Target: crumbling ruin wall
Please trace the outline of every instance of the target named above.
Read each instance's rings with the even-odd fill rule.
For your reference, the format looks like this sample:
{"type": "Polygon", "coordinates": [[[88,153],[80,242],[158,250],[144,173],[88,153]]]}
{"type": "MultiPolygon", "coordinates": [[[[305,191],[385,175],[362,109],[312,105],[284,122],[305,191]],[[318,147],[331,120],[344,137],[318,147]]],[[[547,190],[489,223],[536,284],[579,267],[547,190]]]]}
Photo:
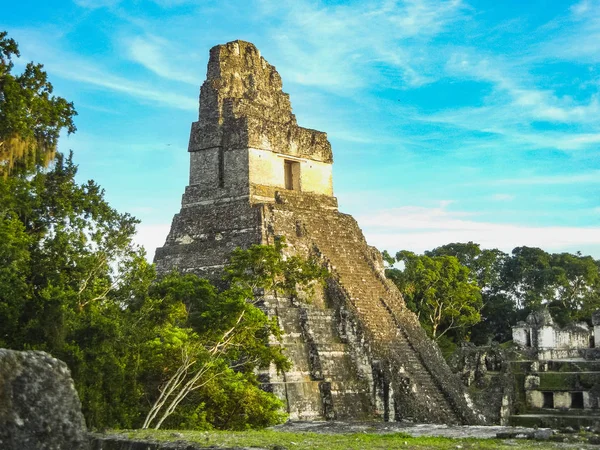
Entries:
{"type": "Polygon", "coordinates": [[[510,369],[510,360],[515,358],[515,352],[502,348],[497,344],[486,346],[478,347],[470,343],[465,343],[450,357],[449,364],[452,370],[460,376],[478,410],[485,415],[488,423],[507,425],[514,408],[515,398],[514,376],[510,369]]]}
{"type": "Polygon", "coordinates": [[[390,420],[410,419],[423,422],[454,423],[476,423],[480,420],[469,404],[459,381],[449,370],[436,345],[426,336],[414,314],[408,311],[397,288],[385,279],[380,253],[368,246],[356,222],[352,217],[338,212],[331,179],[333,156],[325,133],[299,127],[292,113],[288,95],[281,91],[281,80],[274,67],[268,64],[252,44],[240,40],[212,48],[207,78],[200,91],[200,120],[192,125],[189,148],[191,160],[190,183],[183,197],[181,212],[174,217],[171,231],[163,247],[157,250],[155,259],[159,273],[176,269],[216,279],[232,249],[257,244],[271,244],[279,236],[286,237],[288,253],[302,255],[317,254],[333,274],[319,299],[312,303],[268,294],[261,300],[268,314],[277,317],[284,332],[283,345],[293,364],[292,371],[279,375],[272,369],[261,374],[266,389],[270,389],[286,401],[291,419],[358,419],[380,417],[390,420]]]}
{"type": "Polygon", "coordinates": [[[544,306],[540,310],[530,313],[525,322],[519,322],[513,329],[513,341],[517,350],[516,355],[510,366],[515,382],[516,394],[513,406],[515,414],[510,417],[510,424],[533,426],[566,426],[579,427],[597,423],[600,419],[600,350],[594,347],[599,315],[595,313],[591,318],[594,326],[591,330],[586,323],[575,323],[562,328],[555,324],[548,308],[544,306]]]}
{"type": "Polygon", "coordinates": [[[525,322],[518,322],[512,329],[513,342],[529,353],[531,357],[541,360],[546,360],[584,357],[587,350],[594,347],[597,327],[590,328],[585,322],[572,323],[562,328],[555,323],[547,307],[546,306],[528,315],[525,322]]]}
{"type": "MultiPolygon", "coordinates": [[[[253,244],[261,243],[262,237],[260,209],[249,204],[247,199],[223,203],[213,201],[202,204],[184,203],[180,212],[174,216],[170,232],[163,247],[157,249],[154,259],[159,273],[165,273],[175,269],[185,272],[190,272],[216,281],[220,278],[222,269],[230,253],[237,247],[246,248],[253,244]]],[[[189,201],[191,197],[189,186],[184,197],[184,201],[189,201]]]]}

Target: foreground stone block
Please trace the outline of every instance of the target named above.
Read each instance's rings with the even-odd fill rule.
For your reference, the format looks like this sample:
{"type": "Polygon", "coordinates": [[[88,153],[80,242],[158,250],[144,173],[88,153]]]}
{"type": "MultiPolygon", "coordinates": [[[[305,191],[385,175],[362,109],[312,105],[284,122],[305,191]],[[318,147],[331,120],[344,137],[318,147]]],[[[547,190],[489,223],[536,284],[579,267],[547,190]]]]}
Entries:
{"type": "Polygon", "coordinates": [[[43,352],[35,351],[19,352],[0,348],[0,449],[5,450],[81,450],[88,448],[87,433],[84,418],[81,412],[81,405],[67,365],[43,352]]]}

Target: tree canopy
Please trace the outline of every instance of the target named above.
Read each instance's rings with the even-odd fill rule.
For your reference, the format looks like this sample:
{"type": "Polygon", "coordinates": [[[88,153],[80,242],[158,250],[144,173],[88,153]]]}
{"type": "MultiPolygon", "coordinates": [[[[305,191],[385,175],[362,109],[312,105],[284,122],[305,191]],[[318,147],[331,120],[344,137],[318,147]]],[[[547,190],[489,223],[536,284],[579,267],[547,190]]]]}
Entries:
{"type": "Polygon", "coordinates": [[[475,282],[470,279],[470,270],[465,266],[460,264],[459,260],[453,256],[435,256],[417,255],[408,251],[401,251],[396,254],[395,261],[404,263],[404,270],[392,269],[387,270],[387,276],[395,282],[403,294],[408,307],[416,313],[421,323],[430,334],[432,338],[438,340],[450,332],[462,336],[466,334],[469,327],[480,320],[479,312],[482,307],[480,289],[475,282]]]}
{"type": "MultiPolygon", "coordinates": [[[[564,325],[576,321],[590,321],[592,312],[600,308],[600,262],[589,256],[567,253],[549,253],[541,249],[532,247],[516,247],[509,255],[497,249],[483,249],[476,242],[463,243],[452,243],[424,252],[424,256],[411,256],[423,263],[419,266],[410,261],[410,252],[399,251],[396,259],[385,252],[388,263],[393,264],[398,260],[404,261],[404,270],[389,268],[386,273],[398,286],[407,300],[407,305],[419,314],[424,305],[415,301],[415,291],[422,299],[427,290],[415,280],[428,279],[431,269],[425,262],[429,258],[453,257],[468,270],[468,279],[477,284],[481,294],[482,304],[480,312],[481,322],[473,321],[464,328],[465,335],[448,332],[455,345],[466,337],[478,344],[485,344],[492,340],[503,342],[511,340],[511,327],[544,304],[548,307],[559,325],[564,325]]],[[[440,273],[449,283],[454,275],[440,273]]],[[[420,314],[421,321],[426,328],[430,326],[420,314]]],[[[469,290],[462,286],[466,295],[469,290]]]]}
{"type": "Polygon", "coordinates": [[[46,167],[54,159],[58,140],[61,130],[65,129],[69,134],[77,130],[72,119],[76,114],[73,104],[61,97],[53,96],[53,86],[48,80],[43,65],[29,62],[21,74],[12,74],[14,66],[13,58],[20,56],[17,42],[7,37],[7,32],[0,32],[0,175],[6,176],[19,167],[32,168],[36,166],[46,167]]]}

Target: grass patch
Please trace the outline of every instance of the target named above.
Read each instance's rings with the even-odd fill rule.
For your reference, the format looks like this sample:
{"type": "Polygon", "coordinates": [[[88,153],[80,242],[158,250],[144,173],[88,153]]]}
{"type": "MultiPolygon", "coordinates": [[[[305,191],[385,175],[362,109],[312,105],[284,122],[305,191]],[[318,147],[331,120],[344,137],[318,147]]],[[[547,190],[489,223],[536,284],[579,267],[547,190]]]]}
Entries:
{"type": "Polygon", "coordinates": [[[365,449],[386,450],[398,448],[415,449],[540,449],[565,448],[559,443],[518,440],[477,439],[471,438],[459,439],[436,437],[411,437],[405,433],[389,433],[385,434],[365,433],[339,434],[325,434],[306,432],[300,433],[275,431],[271,430],[235,432],[218,431],[200,432],[195,431],[143,430],[120,432],[131,439],[170,441],[182,440],[201,444],[207,447],[257,447],[276,450],[291,449],[324,450],[361,450],[365,449]]]}
{"type": "Polygon", "coordinates": [[[549,390],[553,391],[566,390],[573,390],[577,384],[578,380],[577,374],[570,373],[550,372],[543,372],[538,374],[540,379],[540,383],[539,390],[549,390]]]}

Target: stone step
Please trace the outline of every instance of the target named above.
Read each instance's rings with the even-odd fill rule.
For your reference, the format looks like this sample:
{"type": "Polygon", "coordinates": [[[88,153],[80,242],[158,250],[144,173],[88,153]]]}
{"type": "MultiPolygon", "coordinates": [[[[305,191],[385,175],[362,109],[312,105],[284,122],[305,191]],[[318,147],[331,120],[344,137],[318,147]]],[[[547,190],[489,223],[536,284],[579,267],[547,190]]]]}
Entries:
{"type": "Polygon", "coordinates": [[[390,311],[403,311],[404,303],[400,294],[392,289],[374,268],[370,251],[363,240],[356,239],[355,224],[352,220],[342,217],[332,220],[327,229],[315,232],[318,227],[317,221],[307,221],[306,227],[311,229],[311,234],[315,239],[317,247],[326,255],[331,265],[334,276],[338,277],[360,321],[364,326],[375,348],[380,348],[393,360],[398,362],[394,366],[405,365],[406,375],[414,385],[428,408],[435,408],[458,421],[451,406],[414,349],[399,330],[396,322],[390,311]],[[385,301],[387,307],[382,304],[381,299],[385,301]]]}
{"type": "Polygon", "coordinates": [[[548,428],[563,428],[569,426],[575,429],[587,427],[596,427],[600,419],[597,414],[590,414],[590,409],[580,414],[565,415],[545,414],[526,414],[510,416],[508,421],[510,426],[516,426],[548,428]]]}

